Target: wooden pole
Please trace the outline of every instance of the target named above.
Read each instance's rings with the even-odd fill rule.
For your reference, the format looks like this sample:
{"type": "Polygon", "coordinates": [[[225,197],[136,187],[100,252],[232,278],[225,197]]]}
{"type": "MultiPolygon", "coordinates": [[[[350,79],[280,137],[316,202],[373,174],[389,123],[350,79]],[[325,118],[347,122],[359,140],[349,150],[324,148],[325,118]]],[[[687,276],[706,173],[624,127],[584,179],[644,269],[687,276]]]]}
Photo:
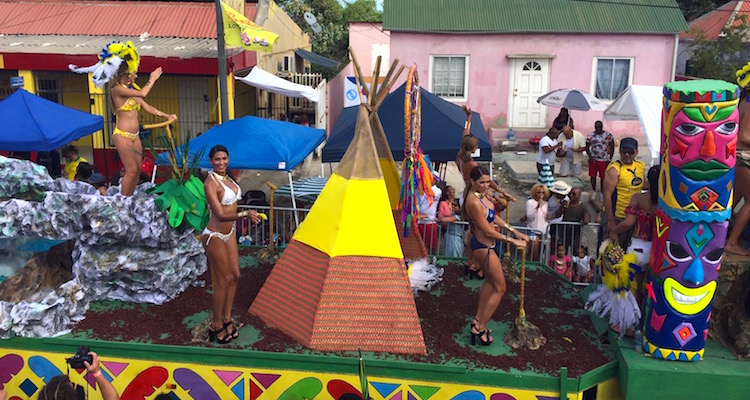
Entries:
{"type": "Polygon", "coordinates": [[[398,72],[392,80],[388,80],[387,85],[384,81],[384,85],[381,88],[382,95],[378,96],[378,102],[373,107],[373,111],[377,111],[393,85],[393,84],[398,78],[405,68],[402,64],[398,72]]]}
{"type": "Polygon", "coordinates": [[[375,66],[372,75],[371,85],[370,88],[370,92],[374,94],[368,98],[369,105],[374,105],[376,101],[378,92],[377,87],[378,89],[378,82],[380,66],[382,61],[382,56],[378,56],[376,60],[375,66]]]}
{"type": "Polygon", "coordinates": [[[356,57],[351,47],[348,48],[353,63],[355,68],[355,74],[359,76],[360,81],[362,84],[361,91],[365,96],[369,96],[369,90],[365,87],[363,77],[363,75],[356,57]]]}

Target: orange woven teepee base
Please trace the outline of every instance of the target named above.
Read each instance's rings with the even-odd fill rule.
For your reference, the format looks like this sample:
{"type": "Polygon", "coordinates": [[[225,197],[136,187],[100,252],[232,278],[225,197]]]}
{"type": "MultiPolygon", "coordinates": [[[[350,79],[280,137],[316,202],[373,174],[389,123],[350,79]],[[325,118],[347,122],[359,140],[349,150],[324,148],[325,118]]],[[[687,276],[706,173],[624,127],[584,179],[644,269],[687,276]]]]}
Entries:
{"type": "Polygon", "coordinates": [[[428,258],[428,253],[426,247],[419,231],[414,225],[410,229],[408,238],[404,237],[404,229],[403,224],[401,221],[401,212],[398,210],[393,210],[394,218],[403,254],[404,254],[404,259],[409,260],[416,260],[426,258],[428,258]]]}
{"type": "Polygon", "coordinates": [[[268,325],[280,330],[308,348],[324,351],[352,351],[356,350],[416,354],[426,354],[424,340],[404,262],[399,259],[379,257],[344,256],[331,258],[326,254],[293,239],[273,269],[250,308],[250,313],[257,315],[268,325]]]}

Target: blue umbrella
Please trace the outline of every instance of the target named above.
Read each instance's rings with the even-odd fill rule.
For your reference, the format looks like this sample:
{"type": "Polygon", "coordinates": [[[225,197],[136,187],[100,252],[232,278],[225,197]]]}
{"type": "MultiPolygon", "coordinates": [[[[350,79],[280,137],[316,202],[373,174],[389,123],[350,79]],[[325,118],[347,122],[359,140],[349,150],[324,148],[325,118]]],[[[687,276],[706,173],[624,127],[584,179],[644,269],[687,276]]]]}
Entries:
{"type": "Polygon", "coordinates": [[[0,103],[0,113],[3,119],[0,129],[0,149],[10,151],[51,151],[73,141],[103,129],[103,117],[64,106],[34,95],[23,89],[19,89],[0,103]]]}

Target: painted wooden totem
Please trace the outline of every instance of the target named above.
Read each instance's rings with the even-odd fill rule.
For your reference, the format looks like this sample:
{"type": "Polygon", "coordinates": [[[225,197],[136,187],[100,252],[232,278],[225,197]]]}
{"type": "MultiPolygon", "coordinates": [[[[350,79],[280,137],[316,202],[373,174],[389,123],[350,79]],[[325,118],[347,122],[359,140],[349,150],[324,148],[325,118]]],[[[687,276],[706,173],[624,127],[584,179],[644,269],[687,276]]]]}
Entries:
{"type": "Polygon", "coordinates": [[[644,317],[644,350],[655,357],[668,360],[695,361],[702,359],[708,331],[709,320],[731,212],[738,124],[739,87],[725,81],[701,80],[669,83],[663,89],[663,98],[659,200],[649,271],[646,281],[644,317]]]}

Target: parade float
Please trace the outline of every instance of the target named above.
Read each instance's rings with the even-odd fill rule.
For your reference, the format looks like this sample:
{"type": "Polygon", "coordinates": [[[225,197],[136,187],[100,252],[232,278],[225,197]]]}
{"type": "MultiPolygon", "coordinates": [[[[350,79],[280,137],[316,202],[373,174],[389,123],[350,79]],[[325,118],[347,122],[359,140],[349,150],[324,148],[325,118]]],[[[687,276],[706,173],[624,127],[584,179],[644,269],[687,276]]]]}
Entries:
{"type": "MultiPolygon", "coordinates": [[[[491,346],[471,346],[468,327],[482,282],[465,278],[462,267],[450,259],[435,261],[445,271],[440,282],[415,296],[406,268],[412,259],[404,245],[416,230],[407,235],[394,205],[398,199],[398,174],[389,151],[379,150],[376,111],[378,101],[388,90],[374,85],[369,101],[360,106],[355,139],[315,204],[276,263],[257,262],[257,248],[240,248],[241,275],[235,309],[241,335],[227,347],[208,344],[205,329],[210,306],[210,275],[193,228],[184,224],[175,228],[169,223],[170,213],[155,205],[156,196],[139,189],[134,197],[96,195],[82,184],[50,179],[43,170],[28,162],[0,159],[1,191],[0,231],[4,239],[28,236],[24,241],[64,241],[47,251],[35,246],[34,263],[69,270],[65,273],[36,274],[23,269],[0,284],[0,294],[11,295],[21,290],[6,288],[20,276],[37,283],[38,291],[0,304],[0,380],[12,399],[34,399],[40,387],[57,374],[66,373],[93,398],[100,398],[92,377],[83,370],[68,370],[65,360],[83,343],[101,356],[104,373],[124,399],[152,399],[163,393],[174,399],[414,399],[499,400],[693,398],[699,395],[730,399],[747,399],[750,362],[739,359],[715,340],[701,341],[702,360],[690,363],[671,363],[636,352],[632,339],[621,339],[609,329],[609,323],[585,311],[583,297],[576,287],[542,264],[518,261],[524,267],[521,284],[510,283],[498,311],[488,325],[496,340],[491,346]],[[501,339],[528,316],[547,341],[543,346],[509,346],[501,339]],[[36,277],[62,275],[53,284],[36,277]]],[[[643,344],[668,348],[649,330],[643,344]]],[[[666,90],[695,91],[699,89],[670,87],[666,90]]]]}

